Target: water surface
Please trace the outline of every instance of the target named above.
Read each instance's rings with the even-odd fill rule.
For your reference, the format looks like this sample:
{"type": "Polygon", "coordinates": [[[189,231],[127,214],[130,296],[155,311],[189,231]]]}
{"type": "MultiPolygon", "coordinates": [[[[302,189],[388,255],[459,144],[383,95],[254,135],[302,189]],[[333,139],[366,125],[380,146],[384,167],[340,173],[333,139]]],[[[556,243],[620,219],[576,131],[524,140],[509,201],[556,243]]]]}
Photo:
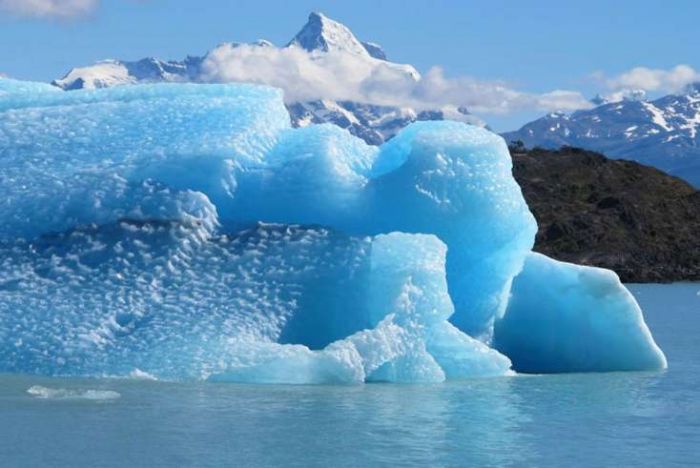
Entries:
{"type": "Polygon", "coordinates": [[[144,380],[82,379],[52,379],[22,376],[0,376],[0,466],[138,467],[143,466],[335,466],[415,465],[448,466],[698,466],[700,453],[700,284],[630,285],[644,310],[648,325],[670,361],[668,371],[657,373],[574,374],[483,379],[432,385],[276,386],[199,383],[169,383],[144,380]]]}

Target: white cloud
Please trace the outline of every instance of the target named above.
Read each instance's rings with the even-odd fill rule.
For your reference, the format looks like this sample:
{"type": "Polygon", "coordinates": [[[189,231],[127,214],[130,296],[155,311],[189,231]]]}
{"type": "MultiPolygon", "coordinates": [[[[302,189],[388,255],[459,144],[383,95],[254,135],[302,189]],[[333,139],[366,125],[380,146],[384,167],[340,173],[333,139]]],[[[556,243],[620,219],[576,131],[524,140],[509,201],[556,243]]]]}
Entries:
{"type": "Polygon", "coordinates": [[[633,89],[629,89],[625,88],[606,94],[602,96],[605,101],[610,102],[618,102],[626,100],[631,100],[642,101],[647,99],[647,92],[643,89],[637,88],[633,89]]]}
{"type": "Polygon", "coordinates": [[[421,77],[413,67],[341,52],[333,52],[321,54],[309,53],[297,47],[283,48],[224,44],[211,51],[205,58],[201,80],[218,82],[243,81],[272,85],[283,89],[288,102],[321,99],[348,100],[383,105],[412,107],[418,110],[448,106],[466,106],[473,112],[480,114],[505,114],[521,110],[564,111],[590,107],[590,103],[578,92],[557,90],[542,94],[529,93],[516,90],[501,82],[485,81],[466,76],[448,78],[439,67],[434,67],[421,77]]]}
{"type": "Polygon", "coordinates": [[[65,19],[83,16],[92,12],[97,6],[99,0],[0,0],[0,9],[18,16],[28,17],[51,18],[58,18],[65,19]]]}
{"type": "Polygon", "coordinates": [[[668,70],[643,67],[637,67],[611,78],[607,78],[599,73],[597,77],[603,80],[607,87],[618,92],[626,92],[629,90],[641,90],[651,92],[659,91],[660,92],[672,93],[681,91],[688,85],[695,82],[700,81],[700,74],[690,66],[681,64],[674,67],[668,70]]]}

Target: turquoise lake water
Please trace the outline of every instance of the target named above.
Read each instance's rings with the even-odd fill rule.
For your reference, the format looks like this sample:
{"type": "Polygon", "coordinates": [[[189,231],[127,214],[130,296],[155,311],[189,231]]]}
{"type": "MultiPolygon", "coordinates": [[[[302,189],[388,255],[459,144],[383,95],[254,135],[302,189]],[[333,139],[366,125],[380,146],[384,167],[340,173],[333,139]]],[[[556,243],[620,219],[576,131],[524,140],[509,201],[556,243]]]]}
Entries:
{"type": "Polygon", "coordinates": [[[0,376],[0,467],[66,466],[77,467],[238,466],[597,466],[700,466],[700,284],[689,284],[629,286],[642,306],[651,331],[669,359],[669,370],[659,373],[623,373],[520,376],[431,385],[275,386],[111,380],[55,379],[21,376],[0,376]]]}

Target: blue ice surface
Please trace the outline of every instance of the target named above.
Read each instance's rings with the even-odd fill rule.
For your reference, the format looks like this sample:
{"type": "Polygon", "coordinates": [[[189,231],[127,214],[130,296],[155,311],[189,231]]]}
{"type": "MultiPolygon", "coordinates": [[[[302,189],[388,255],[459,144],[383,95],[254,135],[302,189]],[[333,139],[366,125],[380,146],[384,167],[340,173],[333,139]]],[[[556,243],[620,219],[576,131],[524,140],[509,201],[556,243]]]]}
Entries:
{"type": "Polygon", "coordinates": [[[666,358],[654,341],[643,319],[642,312],[633,296],[620,282],[616,274],[608,270],[556,261],[538,253],[528,255],[523,271],[514,280],[511,298],[505,316],[497,322],[495,329],[495,347],[512,359],[515,371],[532,373],[577,372],[662,369],[667,367],[666,358]]]}
{"type": "Polygon", "coordinates": [[[11,95],[19,98],[20,99],[25,99],[33,94],[47,92],[59,93],[60,89],[46,83],[18,80],[0,77],[0,96],[4,96],[5,102],[10,102],[11,95]]]}
{"type": "Polygon", "coordinates": [[[434,236],[396,233],[371,237],[352,237],[326,229],[281,225],[263,225],[226,235],[212,236],[198,223],[124,221],[79,228],[29,241],[6,243],[0,262],[0,370],[7,372],[28,372],[52,375],[129,375],[136,371],[169,380],[205,379],[277,383],[352,383],[372,380],[440,382],[448,375],[502,375],[509,372],[509,359],[451,326],[447,321],[453,311],[444,274],[445,245],[434,236]],[[449,339],[439,338],[451,332],[449,339]]]}
{"type": "MultiPolygon", "coordinates": [[[[496,322],[502,331],[523,312],[508,306],[512,284],[530,254],[537,226],[511,173],[511,160],[503,139],[486,130],[454,122],[419,122],[408,127],[379,149],[332,125],[292,129],[279,90],[255,85],[157,84],[89,91],[57,92],[38,85],[0,79],[0,226],[0,371],[66,375],[126,375],[140,371],[164,379],[204,379],[280,383],[360,382],[367,381],[422,382],[509,374],[512,361],[491,347],[496,322]]],[[[612,328],[612,344],[625,351],[605,369],[632,368],[627,357],[657,349],[652,340],[627,339],[631,328],[612,328]]],[[[643,327],[643,320],[633,300],[612,311],[643,327]]],[[[587,290],[597,277],[579,276],[570,288],[587,290]]],[[[566,315],[569,293],[558,296],[554,314],[566,315]]],[[[575,364],[570,358],[554,356],[563,370],[575,364]]],[[[600,300],[602,323],[607,323],[609,306],[600,300]]],[[[541,304],[530,300],[524,308],[536,313],[541,304]]],[[[617,282],[609,288],[625,295],[625,288],[617,282]]],[[[515,287],[511,304],[521,297],[515,287]]],[[[538,290],[537,280],[525,287],[538,290]]]]}
{"type": "Polygon", "coordinates": [[[501,315],[505,309],[510,282],[521,268],[525,257],[533,245],[536,224],[511,173],[511,160],[504,141],[496,135],[476,127],[454,122],[418,122],[408,127],[377,151],[336,126],[320,125],[284,132],[270,154],[269,163],[261,168],[242,168],[233,175],[239,186],[230,203],[218,207],[222,222],[247,223],[258,220],[280,223],[322,224],[355,234],[369,235],[397,231],[409,233],[433,233],[448,245],[447,274],[450,293],[456,309],[452,323],[474,336],[490,338],[494,318],[501,315]]]}

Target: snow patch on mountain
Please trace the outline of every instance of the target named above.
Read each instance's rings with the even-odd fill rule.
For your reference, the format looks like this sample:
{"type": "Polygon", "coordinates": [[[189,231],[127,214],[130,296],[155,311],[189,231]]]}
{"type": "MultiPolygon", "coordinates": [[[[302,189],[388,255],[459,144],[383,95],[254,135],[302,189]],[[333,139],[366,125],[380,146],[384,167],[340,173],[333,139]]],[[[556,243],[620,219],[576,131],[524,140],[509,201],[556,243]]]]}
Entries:
{"type": "Polygon", "coordinates": [[[136,61],[103,60],[92,66],[72,68],[63,78],[53,81],[52,84],[64,90],[89,89],[96,89],[146,82],[174,82],[195,81],[199,72],[202,59],[198,57],[188,57],[183,61],[165,61],[154,58],[146,58],[136,61]]]}
{"type": "Polygon", "coordinates": [[[66,90],[103,88],[134,83],[139,79],[129,74],[129,69],[125,63],[114,60],[105,60],[91,66],[75,68],[60,80],[54,80],[54,84],[66,90]]]}
{"type": "Polygon", "coordinates": [[[668,132],[673,130],[671,126],[667,123],[664,117],[664,112],[656,107],[652,103],[646,102],[643,103],[644,108],[648,111],[651,117],[653,123],[660,127],[668,132]]]}

